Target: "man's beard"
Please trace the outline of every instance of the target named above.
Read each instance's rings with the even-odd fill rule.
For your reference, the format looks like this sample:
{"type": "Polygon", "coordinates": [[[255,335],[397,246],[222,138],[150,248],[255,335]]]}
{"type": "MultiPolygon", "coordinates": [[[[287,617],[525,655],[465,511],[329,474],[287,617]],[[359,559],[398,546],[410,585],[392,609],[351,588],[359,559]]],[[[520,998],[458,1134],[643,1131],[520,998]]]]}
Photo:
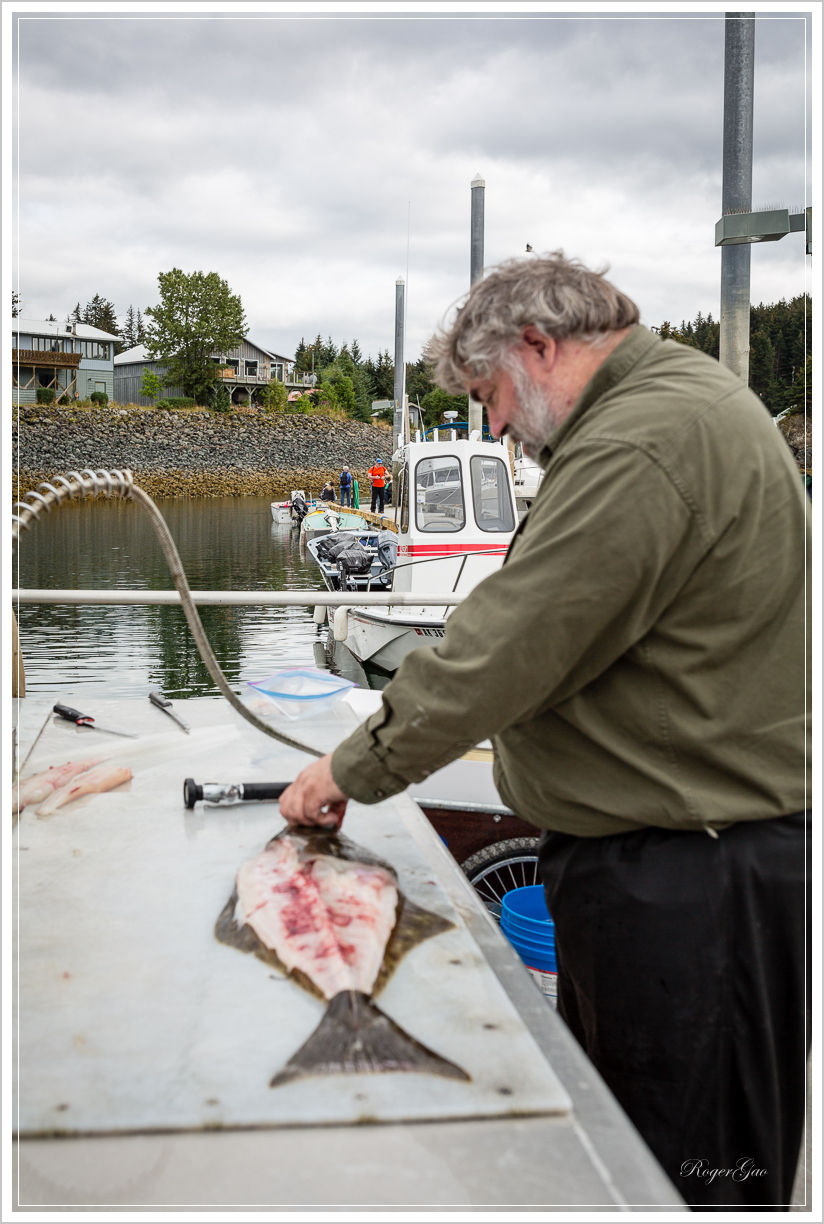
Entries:
{"type": "Polygon", "coordinates": [[[511,413],[506,432],[513,440],[522,444],[525,452],[530,458],[536,459],[550,436],[566,417],[566,405],[554,402],[547,392],[531,380],[518,358],[514,357],[505,366],[512,379],[516,395],[517,409],[511,413]]]}

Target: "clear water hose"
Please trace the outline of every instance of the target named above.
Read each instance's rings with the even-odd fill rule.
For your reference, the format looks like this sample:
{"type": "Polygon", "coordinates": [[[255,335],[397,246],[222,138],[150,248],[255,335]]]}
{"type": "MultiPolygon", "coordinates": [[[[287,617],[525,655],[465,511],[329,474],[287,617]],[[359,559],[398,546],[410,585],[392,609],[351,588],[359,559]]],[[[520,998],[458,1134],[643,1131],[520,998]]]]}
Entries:
{"type": "Polygon", "coordinates": [[[24,501],[13,504],[12,530],[15,541],[45,514],[69,500],[99,497],[131,499],[141,505],[148,515],[158,538],[181,601],[186,618],[201,657],[217,688],[235,710],[258,730],[288,746],[316,757],[323,757],[324,753],[273,728],[259,718],[241,702],[230,686],[213,652],[192,597],[190,589],[176,546],[166,523],[152,498],[134,482],[131,470],[84,469],[81,473],[73,470],[38,485],[38,490],[27,493],[24,501]]]}

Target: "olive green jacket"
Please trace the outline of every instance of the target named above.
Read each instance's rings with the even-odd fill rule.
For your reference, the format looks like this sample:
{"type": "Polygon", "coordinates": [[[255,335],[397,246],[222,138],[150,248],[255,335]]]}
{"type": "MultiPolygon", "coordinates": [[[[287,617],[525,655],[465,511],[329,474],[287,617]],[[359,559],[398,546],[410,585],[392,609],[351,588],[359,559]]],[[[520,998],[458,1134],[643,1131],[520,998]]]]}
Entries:
{"type": "Polygon", "coordinates": [[[411,652],[384,693],[383,707],[333,753],[332,772],[343,792],[364,803],[374,802],[422,779],[490,736],[495,750],[495,780],[504,803],[536,826],[584,836],[609,835],[648,826],[695,828],[787,815],[808,805],[805,769],[806,677],[808,501],[789,449],[758,398],[718,362],[691,348],[660,339],[639,325],[605,360],[540,456],[546,475],[501,569],[478,585],[449,618],[443,642],[411,652]]]}

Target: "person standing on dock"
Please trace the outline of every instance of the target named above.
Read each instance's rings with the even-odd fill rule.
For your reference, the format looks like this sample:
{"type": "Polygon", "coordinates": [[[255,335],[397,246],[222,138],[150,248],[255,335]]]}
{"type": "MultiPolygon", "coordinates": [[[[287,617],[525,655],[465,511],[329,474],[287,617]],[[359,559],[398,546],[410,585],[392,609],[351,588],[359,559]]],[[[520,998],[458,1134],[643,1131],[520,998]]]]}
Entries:
{"type": "Polygon", "coordinates": [[[305,769],[281,798],[281,813],[297,823],[338,823],[349,796],[367,805],[391,796],[491,736],[495,751],[495,780],[503,802],[542,830],[538,863],[555,926],[560,1013],[686,1201],[697,1209],[782,1210],[790,1203],[804,1121],[806,1064],[810,1035],[809,589],[807,567],[810,509],[791,454],[761,402],[737,376],[700,351],[657,336],[639,324],[639,308],[602,276],[557,253],[508,263],[476,282],[450,329],[433,341],[437,380],[450,393],[466,392],[486,406],[492,433],[520,440],[546,473],[501,569],[476,587],[449,617],[442,642],[410,653],[384,692],[383,706],[330,755],[305,769]]]}
{"type": "Polygon", "coordinates": [[[340,501],[341,506],[351,507],[352,481],[352,477],[349,468],[344,466],[339,475],[340,501]]]}
{"type": "Polygon", "coordinates": [[[379,459],[369,470],[369,475],[372,481],[371,512],[375,513],[377,504],[377,513],[382,514],[384,509],[386,482],[388,470],[379,459]]]}
{"type": "Polygon", "coordinates": [[[333,502],[335,498],[334,488],[331,481],[327,481],[322,488],[320,495],[320,499],[329,502],[333,502]]]}

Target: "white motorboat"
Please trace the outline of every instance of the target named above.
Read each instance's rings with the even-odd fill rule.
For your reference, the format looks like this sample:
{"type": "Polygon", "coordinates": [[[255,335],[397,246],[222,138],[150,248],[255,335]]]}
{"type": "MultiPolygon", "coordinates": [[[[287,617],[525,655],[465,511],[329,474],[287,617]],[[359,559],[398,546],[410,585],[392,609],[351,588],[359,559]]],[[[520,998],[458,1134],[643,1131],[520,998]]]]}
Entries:
{"type": "Polygon", "coordinates": [[[544,475],[544,471],[538,463],[524,454],[521,444],[515,446],[514,461],[514,490],[518,515],[520,521],[526,516],[536,495],[541,481],[544,475]]]}
{"type": "MultiPolygon", "coordinates": [[[[514,489],[507,448],[501,444],[472,440],[412,441],[401,447],[393,458],[399,469],[398,524],[398,562],[392,573],[392,591],[425,593],[446,592],[466,593],[500,567],[517,526],[514,489]]],[[[444,635],[446,620],[452,609],[422,605],[393,608],[355,607],[348,610],[344,642],[355,658],[393,672],[412,649],[437,642],[444,635]]]]}
{"type": "Polygon", "coordinates": [[[302,518],[300,526],[300,536],[302,543],[307,544],[311,541],[338,531],[346,531],[361,534],[375,534],[375,528],[371,527],[366,518],[356,510],[338,507],[335,503],[320,502],[302,518]]]}
{"type": "Polygon", "coordinates": [[[282,502],[274,502],[270,504],[273,521],[281,525],[295,525],[301,520],[295,511],[295,502],[302,502],[306,512],[314,510],[317,506],[317,500],[307,500],[303,490],[296,490],[291,493],[290,499],[282,502]]]}

